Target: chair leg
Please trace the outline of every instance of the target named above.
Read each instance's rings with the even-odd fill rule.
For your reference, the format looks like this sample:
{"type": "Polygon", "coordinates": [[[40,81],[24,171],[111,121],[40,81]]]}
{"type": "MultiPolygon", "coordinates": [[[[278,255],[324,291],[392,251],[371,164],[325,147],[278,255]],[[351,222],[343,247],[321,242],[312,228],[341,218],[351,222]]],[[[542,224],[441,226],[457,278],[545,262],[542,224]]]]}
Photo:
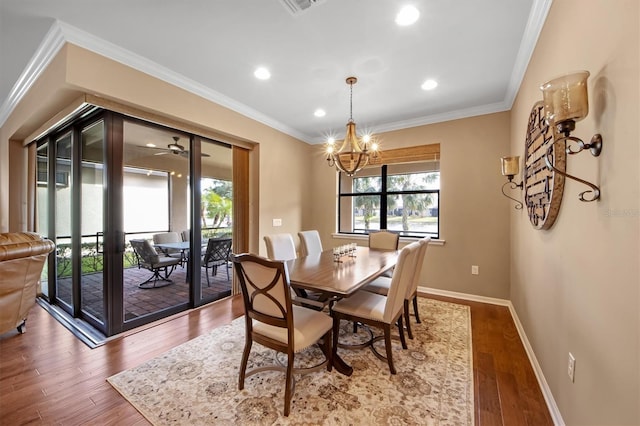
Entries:
{"type": "Polygon", "coordinates": [[[246,370],[248,359],[252,345],[252,341],[250,336],[246,338],[245,346],[242,357],[240,369],[238,388],[240,390],[244,390],[244,384],[245,380],[246,370]]]}
{"type": "Polygon", "coordinates": [[[413,300],[414,313],[416,320],[417,323],[421,323],[420,316],[419,318],[418,306],[417,295],[414,295],[413,300]]]}
{"type": "Polygon", "coordinates": [[[290,412],[290,406],[292,394],[292,386],[293,374],[292,374],[294,362],[294,354],[291,350],[288,354],[288,363],[286,373],[285,397],[284,410],[284,417],[288,416],[290,412]]]}
{"type": "Polygon", "coordinates": [[[208,270],[209,270],[208,266],[205,266],[205,274],[207,281],[208,288],[210,285],[210,283],[208,270]]]}
{"type": "Polygon", "coordinates": [[[413,340],[413,334],[411,329],[409,308],[410,310],[409,302],[406,298],[404,301],[404,315],[406,326],[408,337],[413,340]]]}
{"type": "Polygon", "coordinates": [[[406,338],[405,340],[404,331],[403,320],[403,316],[401,313],[400,315],[397,322],[400,338],[402,345],[402,349],[407,349],[406,338]]]}
{"type": "Polygon", "coordinates": [[[393,363],[392,353],[391,338],[391,324],[384,324],[384,337],[385,341],[386,355],[389,367],[391,374],[396,374],[396,370],[393,363]]]}

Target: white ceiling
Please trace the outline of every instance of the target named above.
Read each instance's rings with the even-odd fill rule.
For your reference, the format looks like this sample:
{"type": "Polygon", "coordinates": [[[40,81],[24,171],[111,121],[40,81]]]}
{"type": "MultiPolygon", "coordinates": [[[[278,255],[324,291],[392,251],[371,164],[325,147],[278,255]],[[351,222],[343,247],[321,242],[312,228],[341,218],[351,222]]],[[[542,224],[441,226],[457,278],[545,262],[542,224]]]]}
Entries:
{"type": "Polygon", "coordinates": [[[82,46],[156,76],[235,110],[309,143],[319,143],[329,134],[342,137],[349,114],[349,88],[344,80],[352,74],[359,80],[353,89],[353,117],[359,130],[385,131],[510,109],[552,0],[319,0],[304,12],[295,15],[286,9],[282,0],[0,0],[0,125],[4,122],[42,57],[43,46],[59,39],[82,46]],[[412,26],[400,27],[394,21],[396,13],[404,4],[413,4],[420,12],[420,19],[412,26]],[[252,74],[259,65],[270,69],[272,76],[268,81],[257,80],[252,74]],[[440,85],[433,91],[424,91],[419,87],[428,78],[436,79],[440,85]],[[318,107],[327,111],[326,116],[318,119],[313,113],[318,107]]]}

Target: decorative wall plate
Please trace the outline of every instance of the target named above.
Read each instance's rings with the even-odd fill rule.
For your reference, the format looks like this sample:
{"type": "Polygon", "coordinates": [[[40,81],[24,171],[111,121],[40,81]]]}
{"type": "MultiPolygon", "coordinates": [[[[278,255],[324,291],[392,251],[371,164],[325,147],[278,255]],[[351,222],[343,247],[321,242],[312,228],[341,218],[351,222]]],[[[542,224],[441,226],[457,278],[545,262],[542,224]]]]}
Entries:
{"type": "Polygon", "coordinates": [[[555,221],[562,201],[565,177],[548,168],[545,161],[546,156],[554,167],[562,172],[566,172],[566,159],[565,142],[555,143],[556,138],[555,129],[547,124],[544,115],[544,106],[542,101],[534,104],[530,114],[525,142],[525,157],[523,170],[524,194],[524,202],[531,223],[537,229],[549,229],[555,221]]]}

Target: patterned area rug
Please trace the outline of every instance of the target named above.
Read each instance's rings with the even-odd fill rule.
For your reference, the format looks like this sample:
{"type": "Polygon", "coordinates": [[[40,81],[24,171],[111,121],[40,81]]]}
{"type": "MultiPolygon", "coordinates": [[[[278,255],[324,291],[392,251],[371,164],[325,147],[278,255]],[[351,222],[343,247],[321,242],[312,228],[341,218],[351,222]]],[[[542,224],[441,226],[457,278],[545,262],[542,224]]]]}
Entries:
{"type": "MultiPolygon", "coordinates": [[[[473,425],[474,421],[470,309],[466,306],[419,298],[419,311],[423,323],[417,325],[412,317],[413,340],[408,340],[408,350],[402,350],[399,340],[394,340],[393,353],[397,374],[391,376],[387,364],[375,357],[370,348],[355,350],[339,349],[339,355],[355,369],[351,378],[325,370],[297,377],[289,418],[283,416],[284,373],[271,371],[259,373],[246,379],[244,391],[238,391],[238,373],[244,342],[244,317],[183,344],[141,365],[106,379],[153,424],[226,425],[238,424],[245,425],[332,425],[336,424],[399,425],[473,425]]],[[[254,343],[248,367],[273,363],[274,352],[254,343]]],[[[361,327],[355,336],[351,324],[343,320],[340,341],[346,343],[366,338],[366,331],[361,327]]],[[[318,348],[296,355],[296,366],[311,365],[323,356],[318,348]]],[[[380,353],[384,354],[384,342],[375,343],[380,353]]]]}

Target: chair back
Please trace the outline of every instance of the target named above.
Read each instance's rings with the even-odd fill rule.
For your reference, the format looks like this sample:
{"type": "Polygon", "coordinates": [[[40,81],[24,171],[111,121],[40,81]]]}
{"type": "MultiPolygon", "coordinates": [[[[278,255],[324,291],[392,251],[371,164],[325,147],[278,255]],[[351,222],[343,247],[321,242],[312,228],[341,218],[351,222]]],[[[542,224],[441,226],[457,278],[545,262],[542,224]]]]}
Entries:
{"type": "Polygon", "coordinates": [[[318,230],[309,230],[305,231],[302,231],[298,233],[300,240],[300,247],[301,255],[304,256],[320,254],[323,250],[322,243],[319,234],[318,230]]]}
{"type": "Polygon", "coordinates": [[[289,288],[289,278],[286,263],[282,261],[274,261],[252,254],[242,254],[238,255],[232,254],[231,258],[241,287],[243,297],[248,330],[252,330],[251,319],[274,326],[284,328],[289,328],[289,342],[293,341],[293,318],[291,300],[289,288]]]}
{"type": "Polygon", "coordinates": [[[399,234],[384,230],[369,233],[369,248],[375,249],[390,250],[397,250],[399,242],[399,234]]]}
{"type": "Polygon", "coordinates": [[[159,256],[154,248],[147,239],[131,239],[130,242],[136,256],[139,266],[151,267],[159,262],[159,256]]]}
{"type": "MultiPolygon", "coordinates": [[[[167,232],[163,233],[153,234],[153,240],[154,244],[171,243],[182,242],[182,236],[177,232],[167,232]]],[[[161,250],[167,253],[175,253],[180,252],[180,250],[174,249],[167,249],[165,250],[161,250]]]]}
{"type": "Polygon", "coordinates": [[[387,295],[387,299],[383,316],[385,321],[391,321],[397,312],[401,311],[404,307],[405,296],[407,289],[413,282],[414,270],[414,266],[419,252],[420,244],[416,241],[404,247],[400,252],[387,295]]]}
{"type": "Polygon", "coordinates": [[[229,258],[231,252],[232,240],[231,238],[210,238],[207,243],[207,248],[203,260],[203,264],[216,265],[221,265],[227,262],[229,258]]]}
{"type": "Polygon", "coordinates": [[[424,261],[426,253],[431,237],[428,236],[418,240],[419,246],[418,252],[414,268],[414,272],[411,284],[407,289],[407,292],[405,297],[407,300],[410,299],[417,290],[422,269],[424,265],[424,261]]]}
{"type": "Polygon", "coordinates": [[[182,241],[187,242],[191,241],[190,240],[190,230],[182,230],[181,233],[182,241]]]}
{"type": "Polygon", "coordinates": [[[286,233],[276,234],[263,236],[267,250],[267,257],[272,260],[278,260],[285,261],[297,258],[295,247],[295,244],[291,235],[286,233]]]}

